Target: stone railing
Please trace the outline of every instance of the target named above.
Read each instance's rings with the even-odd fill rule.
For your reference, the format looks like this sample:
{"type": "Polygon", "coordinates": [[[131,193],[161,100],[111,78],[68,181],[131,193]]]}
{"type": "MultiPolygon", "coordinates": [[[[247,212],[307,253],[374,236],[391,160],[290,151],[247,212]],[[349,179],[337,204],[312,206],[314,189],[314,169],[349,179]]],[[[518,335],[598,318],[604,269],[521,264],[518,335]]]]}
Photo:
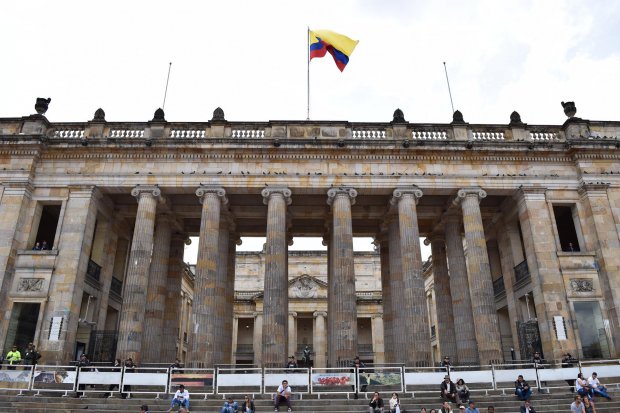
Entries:
{"type": "Polygon", "coordinates": [[[529,282],[531,278],[528,265],[526,259],[514,267],[515,279],[515,286],[523,285],[529,282]]]}
{"type": "Polygon", "coordinates": [[[505,295],[505,287],[504,280],[503,276],[499,276],[501,277],[493,281],[493,288],[495,297],[497,298],[503,295],[505,295]]]}
{"type": "Polygon", "coordinates": [[[102,267],[92,260],[89,259],[86,275],[92,279],[98,282],[100,282],[100,278],[101,272],[102,267]]]}
{"type": "Polygon", "coordinates": [[[420,145],[436,142],[464,141],[479,144],[489,142],[501,143],[526,142],[530,144],[548,144],[570,140],[577,140],[584,144],[588,142],[620,141],[620,122],[609,122],[574,120],[563,125],[538,125],[516,124],[512,125],[455,123],[448,124],[341,122],[329,121],[211,122],[87,122],[50,123],[40,120],[37,128],[29,125],[27,129],[19,119],[0,119],[0,138],[21,135],[44,135],[51,143],[77,141],[84,145],[90,140],[133,142],[143,140],[148,143],[161,139],[198,141],[209,139],[229,139],[234,142],[252,140],[274,140],[292,142],[298,140],[327,141],[332,140],[339,141],[344,140],[372,142],[396,142],[413,141],[420,145]]]}

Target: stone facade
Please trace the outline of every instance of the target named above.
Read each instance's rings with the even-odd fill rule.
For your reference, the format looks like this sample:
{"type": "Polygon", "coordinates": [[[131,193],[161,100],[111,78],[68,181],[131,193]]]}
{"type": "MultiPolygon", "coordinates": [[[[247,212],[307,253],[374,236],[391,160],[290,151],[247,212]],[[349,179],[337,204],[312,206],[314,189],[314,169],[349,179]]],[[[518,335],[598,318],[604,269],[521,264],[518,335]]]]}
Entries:
{"type": "Polygon", "coordinates": [[[567,352],[585,357],[617,357],[620,349],[620,151],[620,122],[577,119],[573,109],[564,125],[540,126],[513,121],[505,125],[469,125],[458,111],[449,125],[406,123],[400,113],[389,123],[357,123],[329,121],[228,122],[219,107],[210,121],[199,123],[167,122],[161,109],[151,122],[108,123],[102,110],[88,123],[50,123],[43,114],[0,119],[0,330],[4,347],[35,341],[47,362],[65,363],[83,351],[96,351],[99,358],[132,357],[141,364],[179,355],[197,367],[240,361],[269,366],[281,363],[280,355],[299,350],[299,345],[312,343],[317,365],[335,366],[362,352],[370,360],[419,366],[431,365],[444,349],[456,362],[489,364],[511,357],[526,358],[537,349],[548,359],[558,359],[567,352]],[[328,253],[314,255],[321,270],[301,271],[287,248],[296,236],[323,237],[328,253]],[[375,237],[379,252],[372,256],[372,275],[364,286],[363,257],[353,252],[352,239],[358,236],[375,237]],[[243,236],[267,236],[266,249],[251,266],[234,252],[243,236]],[[435,253],[432,289],[424,293],[425,275],[420,254],[419,237],[427,237],[435,253]],[[199,254],[194,274],[181,263],[183,244],[190,235],[199,237],[199,254]],[[242,282],[245,267],[254,268],[252,278],[242,282]],[[424,305],[429,292],[434,305],[424,305]]]}

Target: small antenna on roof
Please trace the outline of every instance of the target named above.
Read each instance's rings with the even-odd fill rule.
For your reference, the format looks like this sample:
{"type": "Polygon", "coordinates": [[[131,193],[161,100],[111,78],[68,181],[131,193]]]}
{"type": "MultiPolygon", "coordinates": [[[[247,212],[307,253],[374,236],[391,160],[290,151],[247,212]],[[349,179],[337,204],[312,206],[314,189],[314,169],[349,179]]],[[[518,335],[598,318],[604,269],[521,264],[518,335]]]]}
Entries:
{"type": "Polygon", "coordinates": [[[168,86],[170,75],[172,62],[169,63],[169,68],[167,78],[165,89],[165,92],[162,106],[162,110],[165,109],[165,105],[167,93],[168,86]]]}
{"type": "Polygon", "coordinates": [[[446,62],[443,62],[445,74],[447,82],[448,89],[449,93],[452,111],[452,113],[453,115],[455,111],[454,108],[453,101],[451,93],[450,85],[448,75],[446,64],[446,62]]]}

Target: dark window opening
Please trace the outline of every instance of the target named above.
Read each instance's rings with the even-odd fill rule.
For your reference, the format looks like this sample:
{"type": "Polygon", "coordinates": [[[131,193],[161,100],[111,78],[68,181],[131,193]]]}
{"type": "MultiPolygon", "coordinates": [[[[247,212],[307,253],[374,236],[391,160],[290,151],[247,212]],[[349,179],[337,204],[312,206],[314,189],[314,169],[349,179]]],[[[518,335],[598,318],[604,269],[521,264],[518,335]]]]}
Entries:
{"type": "Polygon", "coordinates": [[[574,221],[573,216],[573,208],[570,206],[555,206],[553,207],[556,223],[556,225],[560,241],[562,251],[569,252],[575,252],[580,251],[580,248],[574,221]]]}
{"type": "Polygon", "coordinates": [[[23,356],[25,350],[28,344],[34,340],[40,307],[40,303],[15,303],[12,310],[10,318],[9,325],[4,346],[4,355],[9,350],[12,345],[16,345],[23,356]]]}
{"type": "Polygon", "coordinates": [[[47,250],[51,250],[53,247],[60,215],[61,205],[43,205],[35,242],[33,249],[47,250]]]}

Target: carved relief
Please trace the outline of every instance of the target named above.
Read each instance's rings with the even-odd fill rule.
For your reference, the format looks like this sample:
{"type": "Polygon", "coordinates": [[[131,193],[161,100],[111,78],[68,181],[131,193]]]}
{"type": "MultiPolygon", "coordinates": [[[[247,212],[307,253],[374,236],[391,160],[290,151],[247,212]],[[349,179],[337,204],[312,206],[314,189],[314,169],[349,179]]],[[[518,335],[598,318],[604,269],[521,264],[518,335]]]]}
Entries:
{"type": "Polygon", "coordinates": [[[570,285],[571,289],[575,292],[590,292],[594,291],[593,281],[592,279],[574,278],[570,280],[570,285]]]}
{"type": "Polygon", "coordinates": [[[17,290],[19,292],[32,292],[41,291],[43,287],[43,283],[44,279],[42,278],[21,278],[18,285],[17,290]]]}
{"type": "Polygon", "coordinates": [[[292,295],[297,298],[317,298],[319,286],[312,278],[308,277],[300,277],[293,283],[292,288],[292,295]]]}

